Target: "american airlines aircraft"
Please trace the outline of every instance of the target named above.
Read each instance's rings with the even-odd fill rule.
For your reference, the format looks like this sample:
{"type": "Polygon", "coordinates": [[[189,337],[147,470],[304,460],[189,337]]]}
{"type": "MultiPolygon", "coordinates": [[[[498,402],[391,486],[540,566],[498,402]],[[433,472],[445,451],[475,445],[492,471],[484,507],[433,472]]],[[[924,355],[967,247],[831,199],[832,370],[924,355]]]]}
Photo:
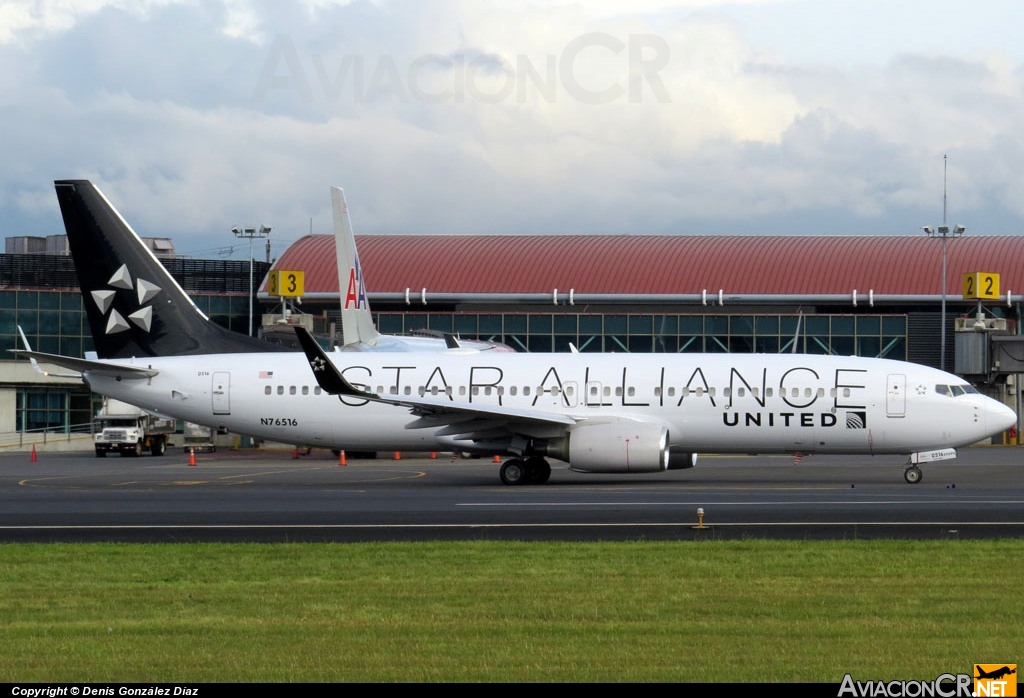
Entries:
{"type": "Polygon", "coordinates": [[[698,453],[791,453],[906,454],[910,460],[904,478],[914,484],[923,477],[917,463],[955,457],[955,449],[987,438],[1017,423],[1014,412],[954,375],[920,365],[884,359],[792,354],[613,354],[478,352],[326,352],[302,327],[296,330],[304,351],[255,351],[251,340],[209,323],[91,182],[60,179],[56,187],[99,359],[91,360],[16,350],[34,359],[79,371],[92,390],[160,414],[280,442],[365,451],[456,451],[509,456],[499,469],[503,484],[544,484],[552,473],[548,459],[564,460],[573,471],[596,473],[650,473],[692,467],[698,453]]]}
{"type": "Polygon", "coordinates": [[[439,337],[383,335],[379,333],[373,323],[361,265],[358,256],[354,234],[343,190],[338,187],[331,187],[332,206],[341,303],[342,335],[342,345],[337,348],[343,351],[442,351],[454,349],[489,351],[514,351],[503,343],[476,340],[466,340],[450,335],[439,337]]]}

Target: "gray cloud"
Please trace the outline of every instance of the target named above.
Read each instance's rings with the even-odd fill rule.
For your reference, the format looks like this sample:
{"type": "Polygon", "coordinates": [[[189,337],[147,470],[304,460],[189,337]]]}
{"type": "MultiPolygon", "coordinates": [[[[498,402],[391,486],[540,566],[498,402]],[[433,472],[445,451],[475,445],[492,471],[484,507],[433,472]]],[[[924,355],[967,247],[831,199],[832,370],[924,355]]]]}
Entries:
{"type": "MultiPolygon", "coordinates": [[[[1020,58],[1016,48],[989,45],[955,53],[894,46],[861,62],[786,56],[786,40],[755,31],[753,19],[771,17],[778,27],[789,2],[731,6],[724,10],[657,3],[635,14],[590,16],[570,3],[552,3],[542,14],[529,4],[382,2],[298,5],[275,3],[167,3],[134,10],[110,5],[76,19],[29,27],[0,42],[0,117],[5,166],[0,175],[0,224],[5,236],[62,232],[51,180],[66,177],[92,177],[142,234],[173,235],[179,250],[199,255],[233,244],[232,225],[270,225],[277,246],[310,232],[329,232],[328,186],[345,186],[358,232],[401,233],[912,233],[941,215],[942,154],[949,154],[949,198],[957,218],[973,231],[1004,234],[1022,232],[1019,123],[1024,119],[1020,58]]],[[[792,24],[793,38],[809,28],[792,24]]]]}

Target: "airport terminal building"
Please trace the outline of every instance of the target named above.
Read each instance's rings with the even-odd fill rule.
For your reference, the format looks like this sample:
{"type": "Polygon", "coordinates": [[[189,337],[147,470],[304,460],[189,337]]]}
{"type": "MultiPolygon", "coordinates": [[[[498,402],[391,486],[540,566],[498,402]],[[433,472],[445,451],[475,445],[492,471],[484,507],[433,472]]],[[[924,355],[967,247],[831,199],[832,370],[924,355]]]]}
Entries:
{"type": "MultiPolygon", "coordinates": [[[[852,354],[912,361],[961,374],[981,389],[1021,411],[1018,373],[1024,372],[1020,340],[1020,294],[1024,293],[1024,236],[918,235],[910,236],[490,236],[356,236],[365,286],[379,331],[389,334],[437,333],[502,342],[519,351],[643,352],[852,354]]],[[[339,282],[333,235],[310,235],[295,241],[273,265],[254,262],[255,298],[249,298],[249,262],[186,259],[175,256],[168,239],[149,243],[197,305],[218,323],[245,334],[251,320],[270,341],[289,342],[293,336],[289,324],[302,323],[328,341],[338,333],[341,303],[358,301],[355,279],[339,282]],[[283,297],[268,293],[267,271],[301,271],[301,297],[283,297]]],[[[38,250],[10,244],[0,259],[0,341],[6,349],[20,348],[19,325],[35,350],[80,356],[92,349],[72,262],[56,235],[38,250]]],[[[0,434],[37,429],[70,430],[88,421],[96,399],[75,379],[40,375],[25,361],[0,356],[4,366],[0,387],[0,434]]]]}

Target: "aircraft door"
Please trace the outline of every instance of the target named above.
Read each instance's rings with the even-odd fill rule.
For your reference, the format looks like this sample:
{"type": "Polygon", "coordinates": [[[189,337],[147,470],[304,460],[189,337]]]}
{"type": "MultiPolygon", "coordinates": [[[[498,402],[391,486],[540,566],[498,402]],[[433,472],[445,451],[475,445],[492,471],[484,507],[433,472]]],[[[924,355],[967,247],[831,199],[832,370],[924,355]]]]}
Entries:
{"type": "Polygon", "coordinates": [[[906,376],[902,374],[891,374],[887,376],[886,401],[886,411],[887,417],[894,418],[904,417],[906,414],[906,376]]]}
{"type": "Polygon", "coordinates": [[[211,395],[212,397],[212,410],[213,414],[230,414],[230,372],[213,372],[212,377],[211,395]]]}

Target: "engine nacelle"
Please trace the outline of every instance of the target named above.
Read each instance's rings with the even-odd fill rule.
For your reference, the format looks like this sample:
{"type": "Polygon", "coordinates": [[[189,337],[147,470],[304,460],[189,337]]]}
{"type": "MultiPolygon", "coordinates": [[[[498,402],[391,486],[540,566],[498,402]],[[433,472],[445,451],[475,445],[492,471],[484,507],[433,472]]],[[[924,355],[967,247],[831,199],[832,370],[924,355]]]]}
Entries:
{"type": "Polygon", "coordinates": [[[582,424],[571,429],[567,437],[556,444],[548,444],[547,454],[569,462],[569,467],[572,471],[594,473],[641,473],[665,471],[669,466],[668,429],[662,424],[626,420],[582,424]]]}

